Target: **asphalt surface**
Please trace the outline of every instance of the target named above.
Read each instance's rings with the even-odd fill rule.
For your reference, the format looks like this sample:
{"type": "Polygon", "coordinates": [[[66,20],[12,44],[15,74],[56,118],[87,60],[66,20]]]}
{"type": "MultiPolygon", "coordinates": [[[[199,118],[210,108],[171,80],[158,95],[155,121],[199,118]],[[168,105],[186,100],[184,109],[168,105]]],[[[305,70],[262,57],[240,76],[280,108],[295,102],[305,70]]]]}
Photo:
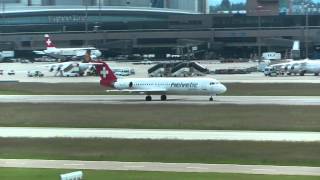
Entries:
{"type": "Polygon", "coordinates": [[[288,166],[277,166],[255,165],[241,165],[221,164],[217,164],[175,163],[162,163],[140,162],[123,162],[101,161],[78,161],[56,160],[27,160],[5,159],[0,159],[0,167],[13,168],[45,168],[54,169],[95,170],[119,170],[142,171],[154,171],[177,172],[204,172],[227,173],[257,174],[276,175],[297,175],[316,176],[320,176],[320,167],[310,167],[288,166]]]}
{"type": "MultiPolygon", "coordinates": [[[[0,80],[7,81],[33,82],[50,83],[77,83],[86,82],[99,83],[99,77],[54,77],[55,72],[51,72],[44,66],[53,63],[31,63],[27,64],[15,63],[2,63],[0,69],[0,70],[4,70],[4,75],[0,75],[0,80]],[[45,76],[41,78],[27,77],[27,72],[32,70],[40,70],[45,76]],[[17,73],[12,76],[6,74],[13,69],[17,73]]],[[[311,74],[306,74],[306,76],[289,76],[269,77],[265,77],[263,73],[259,72],[247,74],[233,74],[229,75],[223,74],[215,74],[207,75],[207,77],[212,77],[224,83],[320,83],[320,78],[311,74]]],[[[259,65],[255,62],[235,63],[218,63],[218,61],[201,61],[200,63],[211,70],[222,69],[231,69],[229,68],[242,69],[252,67],[259,65]]],[[[108,61],[108,64],[112,67],[127,67],[135,69],[135,75],[129,76],[135,78],[148,77],[148,72],[146,71],[154,65],[133,65],[133,63],[127,62],[113,62],[108,61]]],[[[118,77],[121,78],[127,78],[125,77],[118,77]]]]}
{"type": "Polygon", "coordinates": [[[160,96],[157,95],[153,96],[153,102],[145,102],[145,95],[0,95],[0,103],[81,103],[104,104],[195,104],[200,105],[223,104],[235,104],[244,105],[248,104],[255,105],[320,105],[320,96],[218,96],[214,97],[214,102],[209,102],[209,96],[186,96],[168,95],[168,101],[160,101],[160,96]]]}
{"type": "Polygon", "coordinates": [[[235,141],[272,141],[285,142],[283,141],[292,142],[320,142],[320,132],[304,132],[270,131],[235,131],[213,130],[164,130],[142,129],[106,129],[84,128],[33,128],[11,127],[0,127],[0,137],[5,138],[102,138],[125,139],[136,139],[167,140],[212,140],[235,141]]]}

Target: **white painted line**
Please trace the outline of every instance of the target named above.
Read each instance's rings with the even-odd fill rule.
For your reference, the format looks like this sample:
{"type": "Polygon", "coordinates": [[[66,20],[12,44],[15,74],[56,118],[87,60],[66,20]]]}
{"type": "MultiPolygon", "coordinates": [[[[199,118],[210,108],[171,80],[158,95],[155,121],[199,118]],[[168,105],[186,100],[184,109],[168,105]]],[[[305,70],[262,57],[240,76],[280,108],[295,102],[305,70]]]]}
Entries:
{"type": "Polygon", "coordinates": [[[146,166],[123,166],[126,168],[144,168],[146,166]]]}
{"type": "Polygon", "coordinates": [[[84,166],[84,164],[62,164],[65,166],[84,166]]]}
{"type": "Polygon", "coordinates": [[[276,172],[276,170],[274,169],[251,169],[254,171],[272,171],[276,172]]]}
{"type": "Polygon", "coordinates": [[[25,163],[15,162],[5,162],[5,164],[16,165],[25,165],[25,163]]]}
{"type": "Polygon", "coordinates": [[[209,168],[201,167],[185,167],[188,169],[196,169],[207,170],[209,168]]]}

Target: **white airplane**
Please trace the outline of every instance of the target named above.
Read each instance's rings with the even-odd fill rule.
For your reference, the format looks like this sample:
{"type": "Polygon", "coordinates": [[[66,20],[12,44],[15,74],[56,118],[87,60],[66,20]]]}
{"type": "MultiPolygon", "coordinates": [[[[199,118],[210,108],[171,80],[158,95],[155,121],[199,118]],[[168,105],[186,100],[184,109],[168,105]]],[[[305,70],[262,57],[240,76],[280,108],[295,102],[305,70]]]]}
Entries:
{"type": "Polygon", "coordinates": [[[161,100],[166,102],[168,93],[169,94],[206,95],[210,96],[210,101],[213,101],[213,96],[226,92],[227,88],[222,84],[218,81],[212,78],[156,78],[128,78],[118,79],[107,64],[101,61],[101,64],[96,66],[97,72],[101,77],[100,83],[102,86],[111,87],[115,88],[115,90],[107,90],[107,92],[124,92],[142,94],[146,94],[146,101],[152,101],[151,95],[161,95],[161,100]]]}
{"type": "Polygon", "coordinates": [[[45,36],[46,50],[40,51],[32,51],[36,54],[41,55],[46,55],[56,57],[56,56],[73,57],[81,57],[85,55],[86,53],[90,53],[91,58],[94,59],[101,56],[102,55],[101,51],[93,47],[79,48],[56,48],[49,35],[47,34],[45,34],[45,36]]]}
{"type": "Polygon", "coordinates": [[[316,75],[314,76],[318,76],[320,73],[320,60],[316,60],[304,59],[306,60],[293,61],[284,63],[274,64],[269,66],[269,68],[272,68],[277,69],[284,73],[287,73],[288,75],[295,74],[300,74],[298,75],[303,76],[307,73],[310,73],[316,75]]]}

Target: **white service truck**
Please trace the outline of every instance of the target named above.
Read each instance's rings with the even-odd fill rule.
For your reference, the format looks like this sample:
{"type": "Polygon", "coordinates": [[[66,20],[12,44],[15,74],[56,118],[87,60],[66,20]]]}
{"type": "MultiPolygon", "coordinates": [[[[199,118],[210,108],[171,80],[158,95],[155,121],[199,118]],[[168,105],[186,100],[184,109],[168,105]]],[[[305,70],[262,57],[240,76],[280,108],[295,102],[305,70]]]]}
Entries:
{"type": "Polygon", "coordinates": [[[271,52],[264,52],[262,55],[262,59],[267,60],[281,60],[281,53],[271,52]]]}

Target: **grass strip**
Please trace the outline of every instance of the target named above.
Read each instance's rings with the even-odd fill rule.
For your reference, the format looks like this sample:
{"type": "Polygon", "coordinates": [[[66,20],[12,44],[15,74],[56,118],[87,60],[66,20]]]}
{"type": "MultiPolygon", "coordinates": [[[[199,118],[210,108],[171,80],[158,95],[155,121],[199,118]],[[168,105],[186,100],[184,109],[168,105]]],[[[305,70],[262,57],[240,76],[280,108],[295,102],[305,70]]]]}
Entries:
{"type": "Polygon", "coordinates": [[[5,159],[33,159],[72,160],[114,161],[135,162],[161,162],[184,163],[199,163],[222,164],[246,164],[253,165],[257,164],[266,165],[275,165],[320,166],[320,142],[310,143],[272,142],[258,142],[236,141],[190,141],[168,140],[135,140],[113,139],[66,139],[62,138],[52,139],[36,139],[14,138],[0,138],[0,158],[5,159]]]}
{"type": "MultiPolygon", "coordinates": [[[[162,179],[171,180],[192,180],[196,179],[207,180],[217,179],[222,180],[249,180],[247,179],[253,180],[257,179],[262,180],[302,180],[316,180],[320,177],[302,176],[281,176],[259,175],[233,174],[211,173],[186,173],[164,172],[151,172],[129,171],[99,171],[85,170],[84,173],[84,178],[92,180],[115,179],[120,180],[164,180],[162,179]]],[[[75,170],[67,170],[45,169],[29,169],[7,168],[0,168],[0,179],[7,180],[20,180],[24,179],[41,180],[55,180],[59,179],[59,174],[69,173],[75,170]]]]}
{"type": "Polygon", "coordinates": [[[264,105],[168,105],[123,105],[83,104],[39,104],[17,103],[0,103],[0,126],[7,127],[64,127],[87,128],[129,128],[152,129],[192,129],[215,130],[257,130],[290,131],[320,131],[319,106],[286,106],[264,105]]]}

